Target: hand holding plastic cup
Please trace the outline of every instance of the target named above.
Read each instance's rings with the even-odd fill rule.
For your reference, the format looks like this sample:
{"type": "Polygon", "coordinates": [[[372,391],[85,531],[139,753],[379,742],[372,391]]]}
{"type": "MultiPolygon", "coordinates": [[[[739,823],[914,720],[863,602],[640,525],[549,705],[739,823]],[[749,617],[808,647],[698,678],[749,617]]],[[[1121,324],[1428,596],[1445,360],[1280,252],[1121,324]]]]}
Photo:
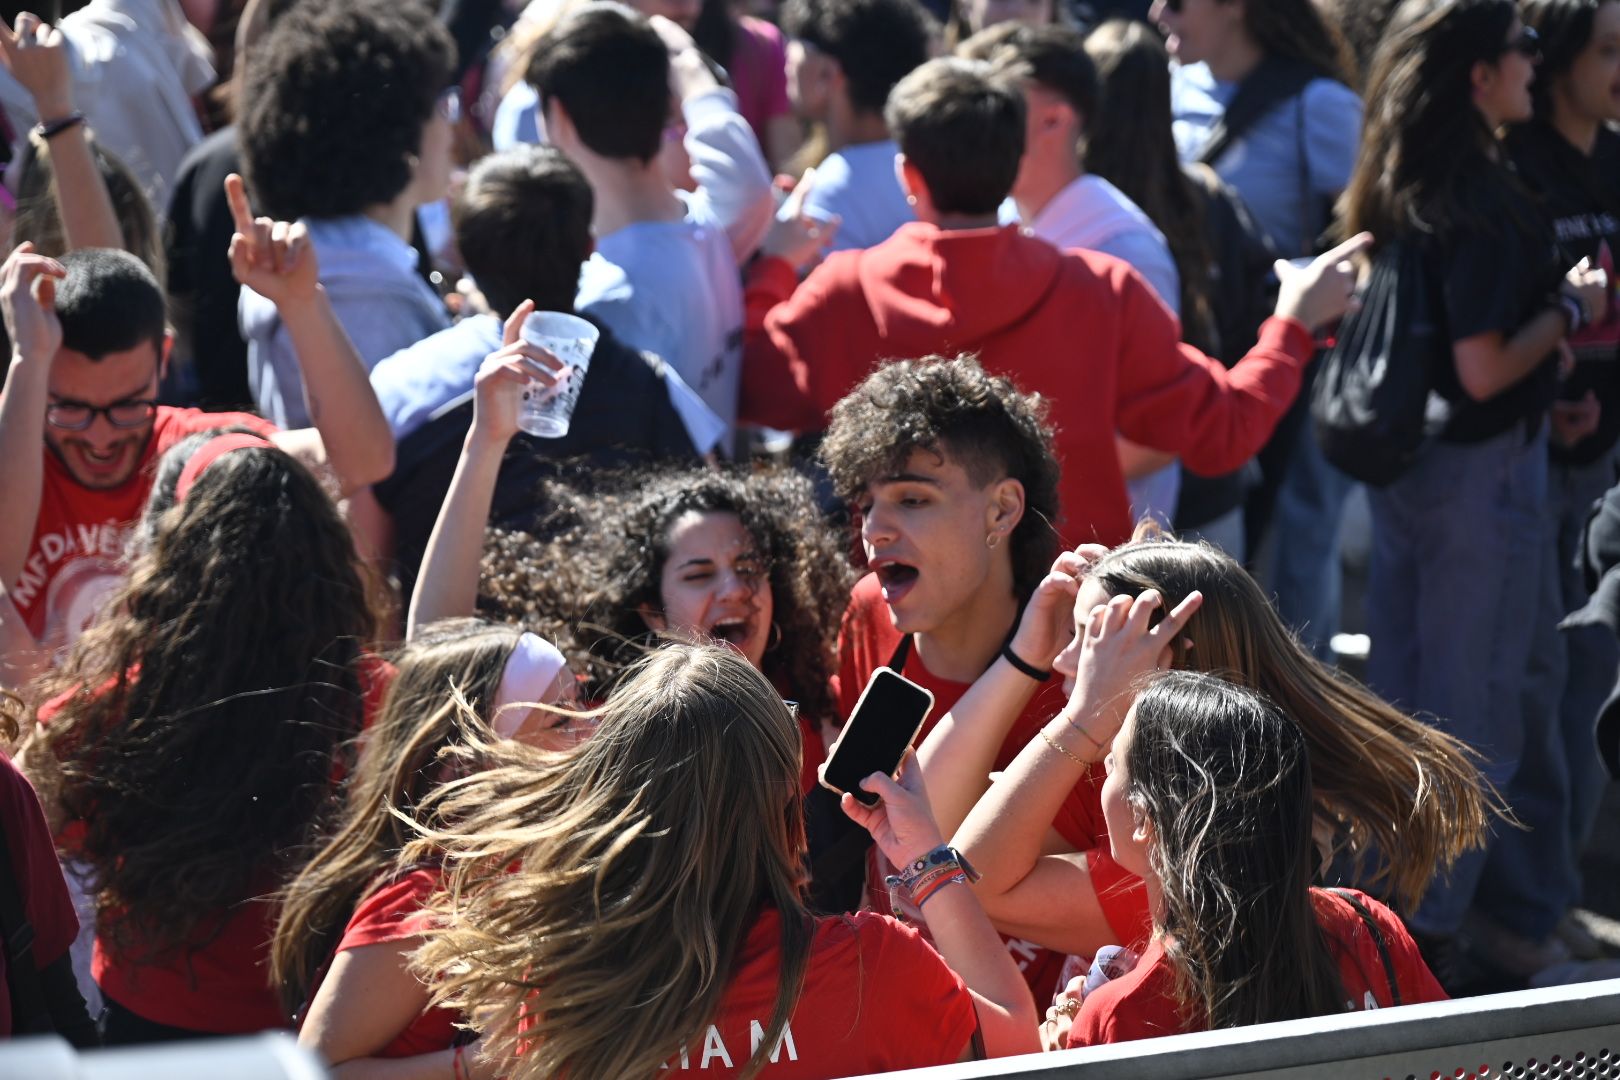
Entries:
{"type": "Polygon", "coordinates": [[[537,437],[558,438],[567,434],[599,335],[598,329],[588,321],[573,315],[554,312],[534,312],[525,319],[520,331],[523,340],[546,350],[564,365],[564,371],[555,385],[547,387],[533,381],[524,391],[518,421],[519,429],[537,437]]]}

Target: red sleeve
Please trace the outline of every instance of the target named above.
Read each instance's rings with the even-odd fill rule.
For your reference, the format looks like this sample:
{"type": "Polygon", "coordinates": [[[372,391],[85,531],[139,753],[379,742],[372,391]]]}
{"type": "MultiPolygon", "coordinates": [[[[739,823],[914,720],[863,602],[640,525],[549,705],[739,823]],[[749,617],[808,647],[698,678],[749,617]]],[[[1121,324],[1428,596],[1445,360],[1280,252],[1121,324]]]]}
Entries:
{"type": "MultiPolygon", "coordinates": [[[[1357,890],[1345,890],[1354,894],[1371,915],[1391,959],[1403,1004],[1450,1000],[1426,964],[1408,930],[1398,915],[1381,902],[1357,890]]],[[[1329,890],[1328,894],[1350,914],[1341,917],[1341,926],[1354,928],[1358,942],[1364,942],[1364,947],[1358,949],[1357,965],[1364,979],[1376,971],[1379,984],[1385,982],[1383,963],[1376,944],[1365,931],[1365,923],[1346,901],[1329,890]]],[[[1388,1006],[1393,1004],[1393,994],[1382,999],[1388,1006]]]]}
{"type": "Polygon", "coordinates": [[[170,444],[196,432],[235,427],[245,428],[267,437],[279,431],[278,427],[262,417],[247,412],[210,412],[190,408],[173,410],[169,438],[170,444]]]}
{"type": "Polygon", "coordinates": [[[804,364],[767,327],[776,310],[793,304],[798,283],[796,270],[784,260],[762,256],[749,269],[745,283],[745,317],[744,360],[739,393],[739,421],[792,431],[812,431],[824,427],[824,420],[810,398],[804,364]]]}
{"type": "Polygon", "coordinates": [[[1180,327],[1148,286],[1124,264],[1111,260],[1111,265],[1091,264],[1096,272],[1108,277],[1119,301],[1118,323],[1121,335],[1117,427],[1126,438],[1152,448],[1177,453],[1195,474],[1218,475],[1239,468],[1262,447],[1299,391],[1303,370],[1316,348],[1310,332],[1298,322],[1272,317],[1262,325],[1257,345],[1231,370],[1180,341],[1180,327]]]}
{"type": "Polygon", "coordinates": [[[29,782],[4,755],[0,755],[0,828],[4,828],[13,877],[22,896],[26,916],[35,933],[33,952],[36,966],[42,969],[65,954],[78,933],[79,925],[39,800],[29,782]]]}
{"type": "Polygon", "coordinates": [[[405,941],[422,935],[429,927],[431,921],[424,907],[428,898],[438,887],[442,879],[441,871],[436,868],[414,870],[372,892],[360,903],[350,920],[335,950],[339,952],[369,945],[405,941]]]}
{"type": "Polygon", "coordinates": [[[750,273],[745,298],[747,308],[739,417],[742,421],[789,430],[812,431],[826,427],[826,413],[868,373],[877,360],[873,341],[862,341],[856,330],[859,314],[839,301],[858,292],[858,251],[834,252],[795,288],[793,269],[780,259],[759,259],[750,273]]]}
{"type": "Polygon", "coordinates": [[[922,1066],[957,1062],[976,1030],[977,1019],[970,991],[937,951],[915,930],[886,915],[865,913],[852,917],[860,940],[861,972],[865,982],[861,998],[875,1006],[872,1036],[887,1046],[908,1048],[921,1055],[914,1063],[893,1063],[893,1067],[922,1066]]]}

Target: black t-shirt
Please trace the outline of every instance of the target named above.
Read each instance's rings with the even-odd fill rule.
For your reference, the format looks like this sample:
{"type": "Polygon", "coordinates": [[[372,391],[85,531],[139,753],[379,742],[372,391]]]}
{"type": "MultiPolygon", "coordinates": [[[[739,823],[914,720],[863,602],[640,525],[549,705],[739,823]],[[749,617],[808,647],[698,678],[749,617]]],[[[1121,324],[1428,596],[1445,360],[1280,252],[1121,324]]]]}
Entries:
{"type": "MultiPolygon", "coordinates": [[[[1614,282],[1616,255],[1620,250],[1620,135],[1601,126],[1591,157],[1584,155],[1548,124],[1535,123],[1517,128],[1508,139],[1508,148],[1522,176],[1538,195],[1567,268],[1584,257],[1606,270],[1614,282]]],[[[1588,464],[1598,459],[1620,441],[1620,312],[1612,303],[1605,321],[1572,337],[1569,342],[1576,359],[1575,371],[1560,385],[1560,397],[1578,401],[1589,391],[1596,394],[1601,410],[1597,431],[1569,449],[1555,443],[1552,448],[1553,459],[1572,464],[1588,464]]]]}
{"type": "MultiPolygon", "coordinates": [[[[1439,279],[1450,339],[1454,342],[1494,331],[1508,338],[1548,306],[1565,270],[1548,225],[1526,189],[1495,170],[1474,175],[1461,193],[1462,206],[1455,224],[1425,239],[1427,263],[1439,279]]],[[[1557,394],[1557,352],[1553,350],[1530,374],[1485,402],[1476,402],[1463,391],[1454,362],[1437,365],[1435,391],[1452,406],[1439,438],[1455,443],[1481,442],[1522,423],[1538,421],[1557,394]]]]}
{"type": "MultiPolygon", "coordinates": [[[[513,439],[502,462],[491,507],[491,524],[529,529],[536,512],[536,493],[545,480],[578,462],[608,467],[660,460],[690,463],[698,457],[684,422],[670,401],[662,361],[626,346],[602,328],[566,437],[537,438],[521,433],[513,439]]],[[[406,594],[412,589],[427,543],[452,478],[474,413],[471,393],[399,442],[394,474],[372,490],[395,524],[395,557],[406,594]]]]}

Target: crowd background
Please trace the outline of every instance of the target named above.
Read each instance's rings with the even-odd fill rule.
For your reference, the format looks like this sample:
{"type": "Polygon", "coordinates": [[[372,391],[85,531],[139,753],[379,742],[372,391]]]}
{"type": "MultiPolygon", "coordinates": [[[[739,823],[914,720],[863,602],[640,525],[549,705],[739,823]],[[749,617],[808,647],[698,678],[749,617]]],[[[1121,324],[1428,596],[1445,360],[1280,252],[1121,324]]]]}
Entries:
{"type": "Polygon", "coordinates": [[[1613,976],[1620,962],[1582,916],[1606,886],[1580,873],[1620,764],[1620,323],[1612,279],[1620,229],[1620,0],[399,0],[96,0],[0,8],[0,307],[10,359],[0,397],[0,971],[0,1035],[57,1030],[84,1047],[292,1028],[344,1077],[851,1075],[1613,976]],[[871,678],[885,668],[927,689],[935,703],[898,770],[839,793],[819,780],[871,678]],[[584,369],[534,335],[537,312],[582,317],[596,336],[584,369]],[[564,435],[533,435],[526,412],[550,396],[575,400],[564,435]]]}

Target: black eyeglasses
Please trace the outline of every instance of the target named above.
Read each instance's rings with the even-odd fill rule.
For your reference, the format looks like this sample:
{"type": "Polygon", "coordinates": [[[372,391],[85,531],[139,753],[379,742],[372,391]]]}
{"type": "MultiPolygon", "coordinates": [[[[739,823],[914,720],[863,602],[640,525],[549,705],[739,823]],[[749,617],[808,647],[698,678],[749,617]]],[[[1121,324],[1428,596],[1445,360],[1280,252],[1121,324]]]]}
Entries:
{"type": "Polygon", "coordinates": [[[1502,52],[1516,51],[1533,61],[1539,60],[1541,55],[1541,40],[1537,31],[1533,27],[1523,26],[1518,33],[1508,40],[1502,52]]]}
{"type": "Polygon", "coordinates": [[[75,402],[52,403],[46,406],[46,419],[51,425],[65,430],[80,431],[88,429],[94,422],[97,415],[104,415],[112,426],[119,428],[138,428],[153,419],[158,403],[152,399],[119,401],[104,407],[75,402]]]}

